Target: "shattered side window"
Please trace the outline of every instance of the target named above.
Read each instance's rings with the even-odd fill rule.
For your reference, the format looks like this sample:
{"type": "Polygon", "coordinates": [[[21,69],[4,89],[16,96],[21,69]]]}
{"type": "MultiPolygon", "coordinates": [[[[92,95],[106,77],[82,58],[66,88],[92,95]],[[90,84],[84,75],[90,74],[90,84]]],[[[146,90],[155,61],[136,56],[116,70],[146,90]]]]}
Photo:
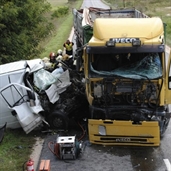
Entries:
{"type": "MultiPolygon", "coordinates": [[[[113,68],[110,70],[97,69],[92,63],[90,67],[91,69],[91,71],[99,75],[108,76],[116,75],[117,76],[134,79],[153,79],[160,78],[162,75],[162,67],[159,55],[155,53],[156,54],[147,54],[143,57],[137,61],[131,62],[132,63],[127,62],[126,64],[122,65],[122,61],[121,60],[120,66],[114,69],[113,68]]],[[[113,61],[109,63],[111,64],[112,62],[116,64],[117,63],[113,61]]],[[[106,61],[103,61],[103,65],[105,62],[106,61]]]]}

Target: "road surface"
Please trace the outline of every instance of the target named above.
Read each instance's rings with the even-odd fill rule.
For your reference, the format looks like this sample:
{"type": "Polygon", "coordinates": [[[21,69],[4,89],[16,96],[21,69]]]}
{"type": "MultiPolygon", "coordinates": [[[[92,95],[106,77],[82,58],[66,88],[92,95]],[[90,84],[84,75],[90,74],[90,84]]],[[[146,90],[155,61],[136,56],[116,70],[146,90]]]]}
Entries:
{"type": "MultiPolygon", "coordinates": [[[[75,160],[60,160],[49,150],[48,145],[49,142],[55,142],[58,135],[47,135],[44,142],[39,162],[44,159],[50,159],[51,165],[51,171],[171,171],[171,131],[171,121],[170,123],[164,137],[161,140],[161,145],[158,147],[142,147],[120,146],[105,146],[90,144],[88,140],[88,136],[84,136],[84,149],[83,153],[80,157],[75,160]]],[[[91,6],[103,8],[108,8],[108,6],[102,4],[101,0],[84,0],[82,7],[87,7],[91,6]]],[[[167,52],[167,58],[170,52],[170,48],[166,46],[167,52]]],[[[78,135],[81,134],[78,130],[78,135]]]]}
{"type": "MultiPolygon", "coordinates": [[[[84,150],[81,156],[75,160],[60,160],[49,150],[48,145],[49,142],[56,142],[57,135],[47,135],[47,136],[44,142],[41,154],[40,160],[44,159],[49,160],[50,158],[51,166],[51,171],[109,171],[170,171],[171,167],[170,161],[171,161],[171,123],[170,123],[168,128],[164,137],[161,141],[161,145],[158,147],[147,147],[113,146],[105,146],[90,144],[87,137],[85,137],[84,142],[84,150]]],[[[80,136],[82,134],[76,134],[80,136]]]]}

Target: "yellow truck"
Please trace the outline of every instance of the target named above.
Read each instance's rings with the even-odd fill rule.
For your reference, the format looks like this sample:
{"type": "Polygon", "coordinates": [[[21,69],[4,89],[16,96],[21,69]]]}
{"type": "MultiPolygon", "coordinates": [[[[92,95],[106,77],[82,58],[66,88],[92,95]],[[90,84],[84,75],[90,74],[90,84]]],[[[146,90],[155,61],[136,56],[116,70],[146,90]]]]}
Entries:
{"type": "Polygon", "coordinates": [[[77,68],[78,72],[83,72],[85,83],[87,100],[89,101],[90,117],[88,120],[89,141],[94,144],[111,145],[126,145],[149,146],[160,146],[160,140],[167,128],[170,120],[171,112],[171,53],[165,53],[165,25],[159,17],[150,18],[136,9],[106,10],[95,8],[88,8],[79,10],[73,9],[74,23],[74,30],[76,38],[76,52],[77,68]]]}

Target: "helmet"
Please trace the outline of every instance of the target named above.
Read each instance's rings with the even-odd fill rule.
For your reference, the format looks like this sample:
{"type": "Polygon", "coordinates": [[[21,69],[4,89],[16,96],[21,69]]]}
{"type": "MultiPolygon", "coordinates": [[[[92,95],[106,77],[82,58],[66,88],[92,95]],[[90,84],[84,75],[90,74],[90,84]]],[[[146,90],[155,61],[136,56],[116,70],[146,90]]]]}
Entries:
{"type": "Polygon", "coordinates": [[[49,56],[50,60],[50,62],[55,62],[56,58],[56,54],[53,52],[51,52],[49,56]]]}
{"type": "Polygon", "coordinates": [[[54,52],[51,52],[49,55],[50,59],[52,57],[55,57],[56,56],[54,52]]]}
{"type": "Polygon", "coordinates": [[[62,55],[62,50],[60,49],[57,51],[58,55],[62,55]]]}

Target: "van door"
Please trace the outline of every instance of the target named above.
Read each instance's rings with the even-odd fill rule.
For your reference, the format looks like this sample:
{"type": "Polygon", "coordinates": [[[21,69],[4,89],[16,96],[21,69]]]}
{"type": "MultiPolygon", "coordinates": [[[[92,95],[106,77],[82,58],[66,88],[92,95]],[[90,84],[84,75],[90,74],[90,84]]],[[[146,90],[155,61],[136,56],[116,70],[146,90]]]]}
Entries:
{"type": "MultiPolygon", "coordinates": [[[[0,93],[5,102],[8,104],[8,108],[12,109],[13,113],[12,111],[13,114],[17,119],[20,124],[20,125],[26,133],[27,134],[33,130],[35,128],[41,124],[42,124],[43,119],[39,114],[39,112],[43,111],[43,109],[40,104],[38,97],[36,96],[35,102],[35,106],[32,106],[30,103],[26,93],[26,90],[31,91],[30,89],[22,85],[15,83],[11,83],[13,84],[10,84],[3,89],[1,89],[0,93]],[[11,105],[11,99],[10,97],[6,95],[10,93],[10,92],[15,96],[14,101],[11,105]],[[25,92],[24,94],[22,93],[25,92]]],[[[8,121],[7,122],[8,124],[8,121]]]]}

